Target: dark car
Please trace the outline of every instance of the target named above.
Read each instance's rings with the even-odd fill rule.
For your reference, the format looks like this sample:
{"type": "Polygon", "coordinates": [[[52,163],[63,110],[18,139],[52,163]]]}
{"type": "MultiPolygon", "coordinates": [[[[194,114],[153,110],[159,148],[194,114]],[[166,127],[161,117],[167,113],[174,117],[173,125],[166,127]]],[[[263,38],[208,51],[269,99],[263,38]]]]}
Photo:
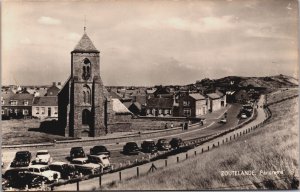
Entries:
{"type": "Polygon", "coordinates": [[[157,148],[154,141],[152,140],[145,140],[141,145],[142,151],[146,153],[153,153],[157,152],[157,148]]]}
{"type": "Polygon", "coordinates": [[[29,165],[31,161],[31,153],[28,151],[20,151],[18,152],[17,152],[14,159],[11,164],[11,167],[24,167],[29,166],[29,165]]]}
{"type": "Polygon", "coordinates": [[[15,179],[19,177],[19,175],[21,175],[27,172],[28,170],[28,168],[12,168],[14,169],[9,169],[4,173],[3,178],[4,178],[9,181],[15,180],[15,179]]]}
{"type": "Polygon", "coordinates": [[[94,146],[94,147],[90,149],[90,155],[108,155],[106,156],[110,157],[110,151],[108,151],[106,147],[101,145],[97,146],[94,146]]]}
{"type": "Polygon", "coordinates": [[[74,165],[71,165],[67,163],[63,162],[54,162],[49,165],[50,170],[56,171],[61,173],[61,178],[64,179],[74,178],[78,176],[79,174],[80,173],[76,170],[74,165]]]}
{"type": "Polygon", "coordinates": [[[71,148],[70,152],[70,156],[71,160],[75,158],[84,158],[86,156],[84,151],[82,147],[75,147],[71,148]]]}
{"type": "Polygon", "coordinates": [[[22,189],[26,188],[27,185],[28,187],[29,188],[34,188],[41,187],[43,183],[46,184],[47,184],[51,182],[47,179],[48,178],[43,176],[37,175],[36,175],[28,173],[21,173],[23,174],[19,174],[18,177],[13,180],[9,181],[9,187],[20,189],[22,189]]]}
{"type": "Polygon", "coordinates": [[[159,139],[156,145],[157,149],[162,151],[167,150],[169,150],[171,147],[169,143],[168,143],[166,139],[159,139]]]}
{"type": "Polygon", "coordinates": [[[182,139],[178,138],[172,138],[170,142],[169,142],[171,146],[171,148],[176,148],[176,149],[182,146],[183,142],[182,139]]]}
{"type": "Polygon", "coordinates": [[[9,186],[9,181],[3,177],[5,176],[3,174],[2,176],[2,190],[6,190],[9,186]]]}
{"type": "Polygon", "coordinates": [[[129,142],[125,144],[123,148],[123,153],[126,154],[130,155],[133,154],[131,155],[136,155],[138,154],[140,150],[136,142],[129,142]]]}

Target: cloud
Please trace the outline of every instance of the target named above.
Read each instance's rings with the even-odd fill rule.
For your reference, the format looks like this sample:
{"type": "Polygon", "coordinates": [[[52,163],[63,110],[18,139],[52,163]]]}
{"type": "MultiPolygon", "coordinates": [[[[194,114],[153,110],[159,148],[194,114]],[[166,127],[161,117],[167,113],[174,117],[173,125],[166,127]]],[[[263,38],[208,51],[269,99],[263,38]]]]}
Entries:
{"type": "Polygon", "coordinates": [[[38,20],[38,23],[48,25],[57,25],[61,24],[61,20],[50,17],[45,16],[41,16],[38,20]]]}
{"type": "Polygon", "coordinates": [[[23,38],[25,39],[21,39],[20,42],[22,44],[28,45],[32,44],[31,40],[28,38],[23,38]]]}

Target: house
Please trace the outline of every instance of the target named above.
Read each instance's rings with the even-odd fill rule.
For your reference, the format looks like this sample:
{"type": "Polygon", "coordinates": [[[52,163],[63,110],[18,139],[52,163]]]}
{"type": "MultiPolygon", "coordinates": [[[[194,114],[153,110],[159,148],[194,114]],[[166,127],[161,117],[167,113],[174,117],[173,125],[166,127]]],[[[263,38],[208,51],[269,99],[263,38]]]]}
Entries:
{"type": "Polygon", "coordinates": [[[171,93],[169,88],[164,86],[158,86],[156,91],[152,94],[154,94],[154,97],[158,97],[171,98],[173,97],[173,93],[171,93]]]}
{"type": "Polygon", "coordinates": [[[204,96],[199,93],[193,93],[183,92],[185,93],[180,93],[179,100],[178,105],[179,103],[178,116],[185,117],[195,117],[203,115],[207,113],[208,112],[207,105],[207,100],[204,96]]]}
{"type": "Polygon", "coordinates": [[[53,82],[52,86],[48,88],[47,92],[46,92],[45,96],[57,96],[60,90],[57,86],[55,82],[53,82]]]}
{"type": "Polygon", "coordinates": [[[209,93],[211,94],[207,94],[208,98],[208,110],[211,112],[217,111],[218,110],[225,106],[224,97],[219,94],[215,93],[209,93]]]}
{"type": "Polygon", "coordinates": [[[162,98],[152,98],[148,99],[146,105],[144,105],[142,111],[143,111],[143,115],[148,116],[157,116],[164,117],[173,116],[173,112],[174,110],[173,106],[174,100],[170,98],[166,98],[160,97],[162,98]]]}
{"type": "Polygon", "coordinates": [[[40,119],[51,118],[58,118],[58,101],[57,96],[46,96],[44,97],[36,97],[33,99],[32,112],[32,116],[37,117],[40,119]]]}
{"type": "Polygon", "coordinates": [[[23,93],[16,94],[9,92],[11,93],[3,94],[2,93],[1,98],[2,112],[1,110],[2,118],[4,119],[13,118],[17,118],[30,117],[32,114],[32,104],[34,96],[33,94],[23,93]]]}

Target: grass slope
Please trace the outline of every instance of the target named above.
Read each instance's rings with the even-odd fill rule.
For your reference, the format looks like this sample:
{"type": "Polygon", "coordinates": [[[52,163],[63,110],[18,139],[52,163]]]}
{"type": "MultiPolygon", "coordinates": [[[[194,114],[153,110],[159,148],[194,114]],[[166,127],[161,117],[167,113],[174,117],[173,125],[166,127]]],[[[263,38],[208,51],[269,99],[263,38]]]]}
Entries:
{"type": "Polygon", "coordinates": [[[273,114],[270,122],[264,126],[245,136],[239,138],[235,141],[198,156],[192,159],[187,160],[175,166],[166,168],[140,178],[113,184],[105,189],[128,190],[137,190],[141,189],[156,190],[186,190],[209,189],[287,189],[291,188],[291,181],[294,173],[299,176],[298,171],[299,157],[298,153],[299,149],[298,104],[298,99],[293,99],[269,106],[273,114]],[[258,174],[254,176],[221,176],[220,171],[244,171],[247,170],[253,170],[258,174]],[[260,175],[259,170],[268,171],[283,171],[283,175],[260,175]],[[288,179],[280,179],[284,177],[288,179]]]}

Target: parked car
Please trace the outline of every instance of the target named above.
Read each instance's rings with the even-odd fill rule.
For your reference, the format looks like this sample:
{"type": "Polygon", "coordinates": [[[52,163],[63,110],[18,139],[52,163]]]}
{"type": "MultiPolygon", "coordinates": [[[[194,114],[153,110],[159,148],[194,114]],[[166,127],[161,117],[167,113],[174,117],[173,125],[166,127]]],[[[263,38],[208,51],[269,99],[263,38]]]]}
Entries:
{"type": "Polygon", "coordinates": [[[20,168],[13,168],[6,170],[4,174],[3,173],[3,178],[4,178],[9,181],[16,180],[19,176],[20,175],[25,173],[29,170],[28,169],[27,167],[22,167],[20,168]]]}
{"type": "Polygon", "coordinates": [[[142,141],[144,142],[141,144],[142,151],[146,153],[153,153],[157,152],[157,148],[154,141],[149,139],[149,140],[142,141]]]}
{"type": "Polygon", "coordinates": [[[159,139],[156,145],[157,149],[162,151],[164,150],[168,150],[172,147],[171,146],[167,141],[166,139],[159,139]]]}
{"type": "Polygon", "coordinates": [[[14,159],[11,164],[11,167],[25,167],[29,166],[29,165],[31,161],[31,153],[28,151],[21,151],[17,152],[14,158],[14,159]]]}
{"type": "Polygon", "coordinates": [[[29,173],[25,173],[20,175],[15,179],[9,182],[9,187],[20,189],[25,189],[27,185],[29,189],[32,188],[34,188],[41,187],[43,183],[46,184],[50,183],[50,182],[47,177],[39,175],[37,175],[29,173]]]}
{"type": "Polygon", "coordinates": [[[82,158],[86,157],[85,153],[82,147],[72,147],[70,151],[70,156],[71,160],[75,158],[82,158]]]}
{"type": "Polygon", "coordinates": [[[85,175],[94,174],[100,173],[101,171],[100,165],[92,163],[89,162],[88,158],[75,158],[77,159],[73,159],[71,162],[79,172],[85,175]]]}
{"type": "Polygon", "coordinates": [[[169,143],[171,146],[171,148],[175,148],[176,149],[182,146],[183,142],[181,138],[172,138],[170,142],[169,143]]]}
{"type": "Polygon", "coordinates": [[[222,118],[220,121],[220,123],[226,124],[227,123],[227,119],[226,118],[222,118]]]}
{"type": "Polygon", "coordinates": [[[136,155],[138,154],[140,150],[136,142],[130,142],[126,143],[123,147],[123,153],[129,155],[136,155]]]}
{"type": "Polygon", "coordinates": [[[109,159],[107,155],[89,155],[88,158],[89,162],[92,163],[100,165],[103,169],[104,170],[111,170],[111,165],[109,161],[109,159]]]}
{"type": "Polygon", "coordinates": [[[61,177],[61,176],[60,172],[55,171],[51,170],[50,169],[48,165],[31,165],[28,169],[29,172],[34,175],[38,175],[46,177],[49,181],[59,180],[61,177]]]}
{"type": "Polygon", "coordinates": [[[2,190],[6,190],[9,186],[9,181],[7,179],[6,180],[2,174],[2,190]]]}
{"type": "Polygon", "coordinates": [[[79,174],[79,173],[75,168],[75,166],[64,162],[52,162],[49,166],[50,170],[51,170],[55,171],[60,172],[61,176],[62,179],[66,179],[73,178],[77,177],[79,174]]]}
{"type": "Polygon", "coordinates": [[[52,159],[48,151],[49,150],[39,150],[38,152],[37,150],[36,157],[36,158],[34,162],[32,163],[41,164],[47,164],[51,162],[52,160],[52,159]]]}
{"type": "Polygon", "coordinates": [[[106,156],[110,157],[110,151],[108,151],[106,147],[101,145],[97,146],[94,146],[94,147],[90,149],[90,155],[108,155],[106,156]]]}
{"type": "Polygon", "coordinates": [[[241,119],[245,119],[248,118],[246,114],[244,113],[241,114],[241,119]]]}

